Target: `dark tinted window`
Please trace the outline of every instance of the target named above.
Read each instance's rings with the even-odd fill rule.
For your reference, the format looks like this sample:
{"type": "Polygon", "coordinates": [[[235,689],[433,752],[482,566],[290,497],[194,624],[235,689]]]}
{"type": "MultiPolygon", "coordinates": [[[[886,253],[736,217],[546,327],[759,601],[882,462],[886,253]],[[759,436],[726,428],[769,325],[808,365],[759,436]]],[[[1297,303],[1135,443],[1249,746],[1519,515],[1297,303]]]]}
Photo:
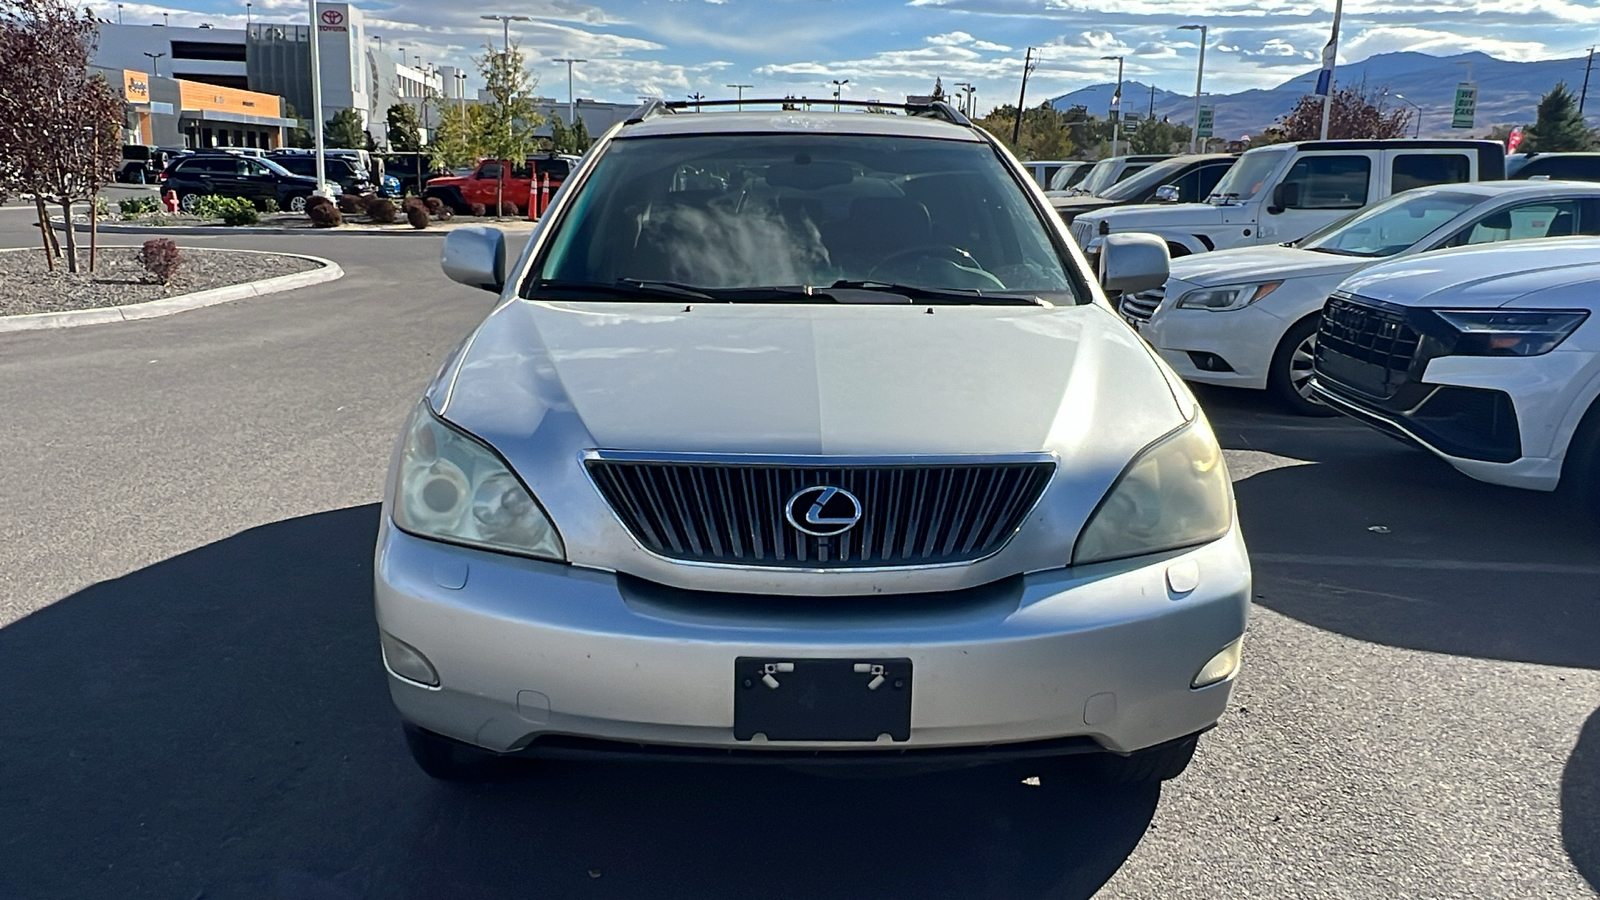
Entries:
{"type": "Polygon", "coordinates": [[[1536,157],[1525,164],[1516,174],[1517,179],[1526,179],[1536,176],[1544,176],[1557,180],[1577,180],[1600,181],[1600,155],[1586,156],[1548,157],[1542,158],[1536,157]]]}
{"type": "Polygon", "coordinates": [[[1366,156],[1308,156],[1294,163],[1284,180],[1284,184],[1297,184],[1299,188],[1299,199],[1294,208],[1307,209],[1356,209],[1367,205],[1372,161],[1366,156]]]}
{"type": "Polygon", "coordinates": [[[561,159],[535,159],[535,174],[539,176],[549,175],[552,179],[563,180],[569,172],[570,166],[567,160],[561,159]]]}
{"type": "Polygon", "coordinates": [[[479,169],[476,177],[480,179],[499,179],[501,171],[501,165],[496,162],[489,162],[483,164],[479,169]]]}
{"type": "Polygon", "coordinates": [[[1392,167],[1391,188],[1396,193],[1414,188],[1438,184],[1464,183],[1471,180],[1470,161],[1465,154],[1404,154],[1394,157],[1392,167]]]}
{"type": "Polygon", "coordinates": [[[234,160],[230,157],[198,157],[182,161],[179,166],[179,171],[186,174],[211,174],[226,173],[231,174],[237,171],[234,160]]]}
{"type": "Polygon", "coordinates": [[[171,45],[172,59],[177,60],[198,60],[240,62],[246,62],[246,45],[242,43],[220,43],[172,40],[171,45]]]}
{"type": "Polygon", "coordinates": [[[1219,182],[1233,166],[1232,160],[1204,164],[1198,174],[1198,187],[1194,195],[1185,195],[1181,198],[1186,202],[1200,202],[1209,196],[1219,182]]]}
{"type": "Polygon", "coordinates": [[[296,157],[274,157],[273,161],[291,173],[305,175],[315,175],[315,159],[308,157],[294,156],[296,157]]]}

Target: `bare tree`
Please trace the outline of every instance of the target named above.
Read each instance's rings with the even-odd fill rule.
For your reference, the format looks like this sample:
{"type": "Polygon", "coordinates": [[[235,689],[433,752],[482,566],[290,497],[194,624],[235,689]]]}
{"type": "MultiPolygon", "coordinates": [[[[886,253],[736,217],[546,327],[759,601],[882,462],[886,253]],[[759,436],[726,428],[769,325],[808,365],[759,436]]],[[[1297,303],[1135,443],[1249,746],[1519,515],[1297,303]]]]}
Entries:
{"type": "MultiPolygon", "coordinates": [[[[1373,95],[1363,83],[1340,88],[1333,91],[1329,133],[1329,139],[1387,139],[1408,137],[1413,113],[1408,109],[1386,109],[1383,103],[1384,96],[1381,92],[1373,95]]],[[[1315,140],[1320,137],[1323,99],[1314,95],[1304,95],[1279,126],[1269,129],[1275,139],[1267,142],[1315,140]]]]}
{"type": "Polygon", "coordinates": [[[0,88],[0,159],[9,159],[9,167],[0,173],[11,193],[31,193],[43,220],[41,225],[47,257],[51,252],[50,225],[43,213],[45,202],[60,205],[64,217],[68,270],[78,272],[75,235],[72,226],[73,203],[95,198],[103,186],[112,180],[120,155],[120,129],[125,119],[125,105],[102,77],[88,70],[97,32],[91,14],[64,0],[0,0],[0,88]]]}

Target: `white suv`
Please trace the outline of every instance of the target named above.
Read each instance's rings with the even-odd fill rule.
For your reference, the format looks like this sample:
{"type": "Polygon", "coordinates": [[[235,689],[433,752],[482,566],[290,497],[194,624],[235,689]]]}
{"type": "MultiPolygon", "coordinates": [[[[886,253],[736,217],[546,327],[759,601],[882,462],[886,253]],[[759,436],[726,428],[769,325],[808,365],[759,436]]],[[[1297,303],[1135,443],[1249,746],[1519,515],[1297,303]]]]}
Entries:
{"type": "Polygon", "coordinates": [[[1545,491],[1562,488],[1585,501],[1600,520],[1600,316],[1600,239],[1575,237],[1427,254],[1374,266],[1341,284],[1323,311],[1312,386],[1327,404],[1384,432],[1421,445],[1471,477],[1491,483],[1545,491]]]}
{"type": "MultiPolygon", "coordinates": [[[[445,244],[445,268],[455,279],[501,293],[501,303],[456,351],[406,422],[395,454],[376,553],[376,612],[391,691],[419,765],[439,778],[469,776],[506,756],[673,754],[725,761],[948,762],[1087,754],[1125,778],[1173,777],[1226,707],[1249,610],[1251,577],[1220,449],[1191,394],[1107,304],[1041,193],[1002,145],[947,106],[875,108],[880,113],[704,112],[654,103],[609,133],[590,151],[509,271],[500,231],[455,230],[445,244]]],[[[1166,278],[1166,249],[1158,241],[1128,235],[1106,249],[1107,286],[1145,288],[1166,278]]]]}

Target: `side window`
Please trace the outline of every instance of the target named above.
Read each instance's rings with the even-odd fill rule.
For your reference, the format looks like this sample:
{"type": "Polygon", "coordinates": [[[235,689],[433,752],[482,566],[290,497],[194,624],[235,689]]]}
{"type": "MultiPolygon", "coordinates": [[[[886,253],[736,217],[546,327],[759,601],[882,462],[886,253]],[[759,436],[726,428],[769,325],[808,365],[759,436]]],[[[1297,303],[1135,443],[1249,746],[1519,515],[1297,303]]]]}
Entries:
{"type": "Polygon", "coordinates": [[[535,163],[535,174],[541,177],[548,175],[554,180],[564,180],[569,172],[569,166],[567,161],[562,159],[537,159],[535,163]]]}
{"type": "Polygon", "coordinates": [[[1492,243],[1501,241],[1563,236],[1578,234],[1578,201],[1564,200],[1532,203],[1493,212],[1473,225],[1451,242],[1451,246],[1459,246],[1492,243]]]}
{"type": "Polygon", "coordinates": [[[1467,182],[1471,180],[1470,162],[1465,154],[1401,154],[1393,158],[1391,174],[1391,186],[1394,193],[1429,185],[1467,182]]]}
{"type": "MultiPolygon", "coordinates": [[[[1203,165],[1197,174],[1197,188],[1193,198],[1194,202],[1204,201],[1212,192],[1217,184],[1232,167],[1232,161],[1228,162],[1203,165]]],[[[1189,196],[1185,195],[1184,200],[1190,200],[1189,196]]]]}
{"type": "Polygon", "coordinates": [[[1308,156],[1296,162],[1285,177],[1284,185],[1298,185],[1298,202],[1291,204],[1296,209],[1359,209],[1368,203],[1371,168],[1371,159],[1365,156],[1308,156]]]}
{"type": "Polygon", "coordinates": [[[501,172],[501,165],[496,162],[486,162],[480,168],[476,177],[479,179],[499,179],[501,172]]]}
{"type": "Polygon", "coordinates": [[[530,172],[530,161],[525,160],[513,164],[512,171],[510,177],[516,179],[527,179],[531,177],[530,172]]]}
{"type": "Polygon", "coordinates": [[[1198,195],[1202,170],[1197,168],[1185,174],[1171,183],[1177,185],[1179,196],[1179,202],[1196,202],[1204,199],[1204,195],[1198,195]]]}
{"type": "Polygon", "coordinates": [[[1559,173],[1557,177],[1565,179],[1592,181],[1600,181],[1600,156],[1589,155],[1569,157],[1559,161],[1559,165],[1554,167],[1559,173]]]}

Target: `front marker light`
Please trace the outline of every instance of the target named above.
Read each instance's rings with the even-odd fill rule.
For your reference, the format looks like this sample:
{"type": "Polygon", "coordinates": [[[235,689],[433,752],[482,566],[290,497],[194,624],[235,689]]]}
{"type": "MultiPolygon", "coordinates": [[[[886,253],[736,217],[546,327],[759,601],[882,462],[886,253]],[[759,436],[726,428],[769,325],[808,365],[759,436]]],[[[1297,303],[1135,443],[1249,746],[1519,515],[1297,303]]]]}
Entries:
{"type": "Polygon", "coordinates": [[[1585,310],[1435,310],[1435,314],[1459,332],[1452,354],[1471,356],[1508,356],[1527,357],[1548,353],[1570,336],[1588,318],[1589,312],[1585,310]]]}
{"type": "Polygon", "coordinates": [[[1143,451],[1118,479],[1097,508],[1077,541],[1072,561],[1076,565],[1130,557],[1202,544],[1226,535],[1233,521],[1232,489],[1222,452],[1203,415],[1193,421],[1143,451]]]}
{"type": "Polygon", "coordinates": [[[1211,658],[1198,672],[1192,682],[1191,687],[1197,689],[1219,683],[1233,677],[1238,670],[1241,660],[1243,635],[1225,647],[1211,658]]]}
{"type": "Polygon", "coordinates": [[[1216,311],[1230,311],[1240,309],[1264,298],[1282,286],[1283,280],[1223,286],[1189,291],[1177,299],[1176,308],[1216,311]]]}
{"type": "Polygon", "coordinates": [[[425,407],[415,414],[401,456],[393,506],[394,523],[402,530],[423,537],[555,561],[565,560],[561,539],[543,509],[497,454],[475,439],[442,422],[425,407]]]}

